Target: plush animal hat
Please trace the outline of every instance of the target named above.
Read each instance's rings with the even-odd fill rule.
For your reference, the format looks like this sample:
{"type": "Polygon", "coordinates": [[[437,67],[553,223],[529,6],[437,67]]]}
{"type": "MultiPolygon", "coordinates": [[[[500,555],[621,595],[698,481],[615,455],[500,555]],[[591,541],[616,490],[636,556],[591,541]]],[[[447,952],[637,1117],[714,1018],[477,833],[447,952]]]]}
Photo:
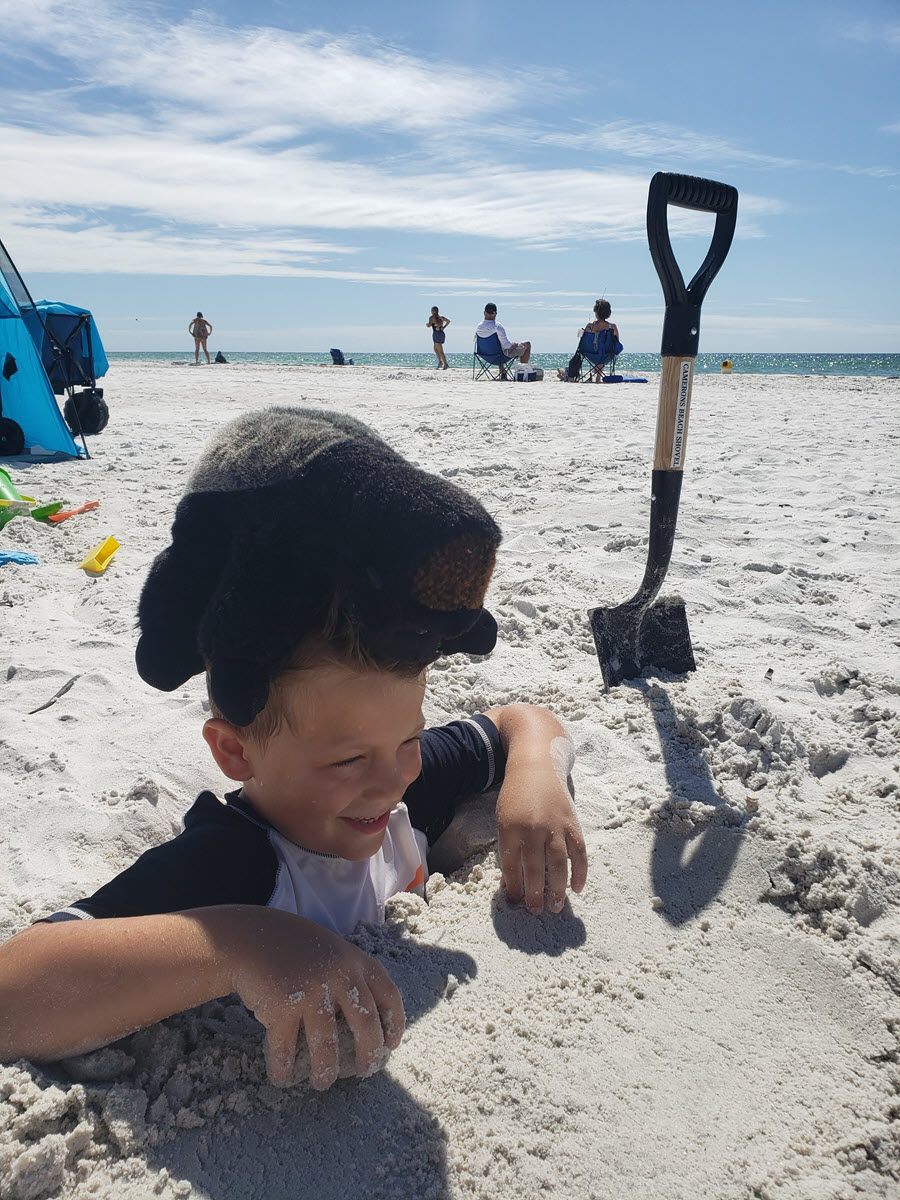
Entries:
{"type": "Polygon", "coordinates": [[[273,408],[239,418],[222,428],[207,447],[176,510],[171,545],[155,559],[139,600],[138,616],[141,634],[135,655],[140,676],[150,685],[169,692],[209,666],[212,698],[224,717],[237,726],[247,726],[266,704],[271,682],[287,667],[304,636],[320,625],[334,604],[359,626],[361,646],[378,662],[426,663],[459,651],[486,655],[496,643],[496,621],[482,606],[502,533],[478,500],[447,481],[411,465],[362,423],[343,415],[298,408],[273,408]]]}

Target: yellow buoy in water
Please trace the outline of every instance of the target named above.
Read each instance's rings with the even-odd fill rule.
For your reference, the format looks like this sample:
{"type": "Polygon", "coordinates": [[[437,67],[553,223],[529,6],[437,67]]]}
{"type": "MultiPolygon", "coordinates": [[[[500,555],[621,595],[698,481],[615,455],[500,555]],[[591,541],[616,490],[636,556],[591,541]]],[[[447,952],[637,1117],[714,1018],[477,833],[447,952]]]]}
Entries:
{"type": "Polygon", "coordinates": [[[726,359],[722,361],[721,366],[721,373],[731,373],[733,365],[731,360],[726,359]]]}

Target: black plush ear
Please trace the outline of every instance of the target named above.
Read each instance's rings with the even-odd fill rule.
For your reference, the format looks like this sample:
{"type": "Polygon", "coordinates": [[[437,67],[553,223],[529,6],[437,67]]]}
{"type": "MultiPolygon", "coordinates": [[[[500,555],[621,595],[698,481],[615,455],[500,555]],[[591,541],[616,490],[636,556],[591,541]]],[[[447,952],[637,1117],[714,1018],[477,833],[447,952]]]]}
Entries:
{"type": "Polygon", "coordinates": [[[497,640],[498,630],[496,621],[491,613],[484,608],[472,627],[464,633],[454,638],[445,639],[441,645],[441,654],[451,654],[461,652],[478,655],[487,655],[493,650],[497,640]]]}
{"type": "Polygon", "coordinates": [[[228,722],[239,727],[248,726],[267,704],[270,683],[267,673],[261,666],[245,660],[222,658],[213,660],[210,666],[210,691],[216,706],[228,722]]]}
{"type": "Polygon", "coordinates": [[[203,670],[204,664],[198,637],[199,626],[212,594],[218,585],[223,565],[226,561],[236,505],[233,497],[227,495],[191,494],[179,503],[172,529],[172,544],[155,559],[142,590],[138,608],[138,618],[141,634],[136,650],[136,665],[141,678],[150,685],[164,691],[172,691],[203,670]]]}
{"type": "Polygon", "coordinates": [[[201,603],[201,589],[192,586],[190,566],[170,547],[156,559],[142,591],[138,611],[141,634],[136,647],[135,656],[138,673],[145,682],[162,691],[173,691],[204,668],[197,646],[197,627],[201,603]]]}

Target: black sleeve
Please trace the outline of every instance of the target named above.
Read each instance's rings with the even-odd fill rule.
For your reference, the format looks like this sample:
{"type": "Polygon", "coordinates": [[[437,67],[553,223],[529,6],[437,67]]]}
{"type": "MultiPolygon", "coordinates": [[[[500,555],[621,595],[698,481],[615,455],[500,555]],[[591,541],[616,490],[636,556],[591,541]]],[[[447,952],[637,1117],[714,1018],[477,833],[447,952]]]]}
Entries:
{"type": "Polygon", "coordinates": [[[485,791],[503,781],[506,759],[496,727],[491,720],[480,713],[473,717],[424,731],[421,742],[422,772],[404,794],[412,826],[426,834],[429,845],[433,844],[449,824],[460,801],[470,795],[485,791]]]}
{"type": "Polygon", "coordinates": [[[278,863],[265,826],[253,820],[232,806],[221,803],[212,793],[203,792],[186,815],[184,831],[174,839],[152,849],[92,895],[47,918],[51,922],[76,919],[122,917],[156,914],[221,904],[267,904],[274,890],[278,863]]]}

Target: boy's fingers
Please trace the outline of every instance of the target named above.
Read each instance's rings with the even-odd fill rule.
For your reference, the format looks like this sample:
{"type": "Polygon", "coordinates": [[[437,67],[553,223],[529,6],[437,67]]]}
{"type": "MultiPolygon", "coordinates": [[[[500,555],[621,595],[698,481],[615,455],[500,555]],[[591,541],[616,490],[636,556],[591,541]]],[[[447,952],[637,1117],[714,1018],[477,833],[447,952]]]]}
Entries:
{"type": "Polygon", "coordinates": [[[310,1055],[310,1084],[316,1090],[324,1090],[331,1086],[337,1078],[338,1067],[337,1031],[334,1011],[323,1004],[316,1010],[308,1006],[304,1012],[304,1028],[310,1055]]]}
{"type": "Polygon", "coordinates": [[[564,839],[557,835],[550,838],[546,847],[547,869],[547,883],[548,905],[550,911],[557,913],[561,912],[564,905],[565,899],[569,860],[564,839]]]}
{"type": "Polygon", "coordinates": [[[299,1013],[285,1015],[266,1021],[265,1055],[268,1077],[273,1086],[282,1087],[289,1086],[293,1080],[297,1051],[297,1044],[299,1029],[299,1013]]]}
{"type": "Polygon", "coordinates": [[[545,843],[542,836],[539,841],[533,842],[526,847],[523,857],[525,900],[528,911],[534,915],[538,915],[543,911],[544,901],[545,875],[545,843]]]}
{"type": "Polygon", "coordinates": [[[500,838],[500,855],[502,880],[508,899],[512,903],[517,903],[523,898],[522,881],[522,861],[523,843],[519,836],[501,833],[500,838]]]}
{"type": "Polygon", "coordinates": [[[574,892],[580,893],[584,887],[587,879],[588,865],[586,846],[580,830],[576,830],[566,835],[566,842],[569,858],[571,862],[571,887],[574,892]]]}
{"type": "Polygon", "coordinates": [[[355,1047],[355,1068],[357,1076],[366,1077],[374,1072],[383,1061],[384,1037],[380,1016],[374,999],[368,987],[362,982],[349,988],[340,1001],[341,1010],[354,1039],[355,1047]]]}
{"type": "Polygon", "coordinates": [[[405,1028],[406,1019],[402,997],[395,984],[382,968],[368,979],[369,986],[380,1017],[385,1043],[390,1050],[395,1050],[400,1044],[405,1028]]]}

